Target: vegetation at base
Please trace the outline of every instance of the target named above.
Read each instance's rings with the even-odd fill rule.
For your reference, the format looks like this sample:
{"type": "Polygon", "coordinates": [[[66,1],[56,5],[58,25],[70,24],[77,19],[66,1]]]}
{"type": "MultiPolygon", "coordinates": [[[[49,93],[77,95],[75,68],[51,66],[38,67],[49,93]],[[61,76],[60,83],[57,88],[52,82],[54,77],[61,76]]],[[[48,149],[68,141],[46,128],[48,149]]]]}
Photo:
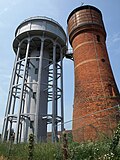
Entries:
{"type": "Polygon", "coordinates": [[[68,134],[64,131],[62,134],[61,140],[59,142],[53,143],[41,143],[35,144],[34,141],[34,135],[32,134],[29,135],[29,143],[27,143],[13,144],[13,139],[8,143],[0,143],[0,160],[120,160],[120,121],[115,132],[112,140],[108,138],[104,138],[104,139],[100,141],[94,142],[89,141],[85,143],[81,143],[73,142],[72,134],[68,133],[68,134]]]}
{"type": "Polygon", "coordinates": [[[34,148],[34,135],[32,134],[29,135],[29,139],[28,152],[29,150],[28,156],[28,160],[33,160],[33,156],[34,148]]]}
{"type": "MultiPolygon", "coordinates": [[[[79,144],[79,143],[68,141],[67,149],[68,155],[68,160],[120,160],[120,147],[119,145],[115,148],[114,153],[110,150],[111,140],[107,139],[104,140],[100,142],[88,142],[79,144]]],[[[34,144],[33,156],[33,160],[63,160],[64,149],[63,148],[63,143],[61,142],[53,144],[54,143],[46,143],[34,144]]],[[[19,144],[12,144],[11,148],[9,147],[10,145],[10,143],[0,143],[0,156],[6,157],[6,160],[8,159],[11,160],[28,160],[29,150],[29,144],[23,144],[25,143],[19,144]],[[9,149],[11,150],[9,153],[9,149]]]]}
{"type": "Polygon", "coordinates": [[[119,144],[120,140],[120,122],[119,122],[116,130],[114,134],[113,139],[110,145],[110,150],[114,153],[116,148],[119,144]]]}

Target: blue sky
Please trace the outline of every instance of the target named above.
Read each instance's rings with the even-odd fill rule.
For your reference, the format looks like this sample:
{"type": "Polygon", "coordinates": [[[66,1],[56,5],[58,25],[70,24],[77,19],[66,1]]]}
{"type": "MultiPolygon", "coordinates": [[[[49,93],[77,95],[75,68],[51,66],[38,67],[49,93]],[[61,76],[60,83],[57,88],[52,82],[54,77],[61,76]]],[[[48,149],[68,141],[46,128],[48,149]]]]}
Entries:
{"type": "MultiPolygon", "coordinates": [[[[67,25],[66,21],[68,16],[72,10],[81,5],[81,2],[84,2],[84,4],[96,6],[98,8],[102,11],[103,17],[104,22],[107,34],[107,47],[110,60],[113,71],[119,90],[120,90],[120,75],[119,77],[120,69],[120,27],[120,0],[81,0],[38,0],[1,0],[0,3],[0,54],[1,58],[0,67],[0,133],[2,126],[2,122],[4,115],[7,99],[10,80],[14,58],[14,53],[12,48],[12,44],[14,37],[15,30],[20,23],[25,19],[34,16],[46,16],[52,18],[60,23],[63,27],[65,31],[67,25]]],[[[64,59],[64,95],[65,117],[65,121],[71,120],[72,118],[73,94],[74,96],[74,74],[73,69],[74,65],[72,61],[64,59]]]]}

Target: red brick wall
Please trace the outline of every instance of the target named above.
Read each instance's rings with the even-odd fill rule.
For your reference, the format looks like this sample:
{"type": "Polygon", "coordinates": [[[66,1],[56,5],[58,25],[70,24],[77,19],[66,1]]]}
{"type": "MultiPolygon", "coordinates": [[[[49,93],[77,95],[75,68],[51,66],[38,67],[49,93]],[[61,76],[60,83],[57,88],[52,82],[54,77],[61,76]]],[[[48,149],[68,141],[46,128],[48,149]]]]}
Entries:
{"type": "Polygon", "coordinates": [[[73,57],[74,55],[74,61],[75,83],[74,108],[73,113],[73,135],[75,141],[82,141],[99,139],[103,133],[109,136],[111,135],[113,130],[117,126],[116,116],[118,109],[113,109],[102,112],[96,114],[92,114],[95,112],[100,111],[104,109],[110,108],[116,105],[120,102],[119,99],[119,94],[114,78],[111,68],[107,52],[105,41],[106,38],[105,35],[104,27],[101,28],[102,20],[98,20],[101,18],[96,11],[91,11],[92,15],[89,16],[90,12],[86,10],[82,10],[82,15],[79,10],[79,16],[82,16],[83,21],[89,22],[95,13],[98,17],[98,19],[96,19],[100,25],[95,26],[95,23],[91,28],[91,24],[80,26],[81,20],[80,23],[77,23],[78,27],[77,30],[69,26],[72,22],[70,18],[70,24],[68,21],[69,29],[70,41],[72,45],[74,52],[73,57]],[[89,117],[85,115],[91,114],[89,117]],[[79,118],[84,117],[83,120],[79,118]],[[84,17],[83,15],[84,12],[84,17]],[[84,19],[85,16],[85,20],[84,19]]]}

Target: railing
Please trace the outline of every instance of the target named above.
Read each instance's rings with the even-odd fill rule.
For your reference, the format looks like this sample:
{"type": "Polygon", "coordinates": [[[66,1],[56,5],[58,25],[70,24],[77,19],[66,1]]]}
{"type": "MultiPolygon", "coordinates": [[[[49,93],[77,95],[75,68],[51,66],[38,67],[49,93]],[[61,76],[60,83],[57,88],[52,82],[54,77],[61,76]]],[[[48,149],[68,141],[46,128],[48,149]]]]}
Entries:
{"type": "Polygon", "coordinates": [[[73,49],[68,49],[65,55],[65,57],[69,59],[74,60],[73,57],[73,49]]]}

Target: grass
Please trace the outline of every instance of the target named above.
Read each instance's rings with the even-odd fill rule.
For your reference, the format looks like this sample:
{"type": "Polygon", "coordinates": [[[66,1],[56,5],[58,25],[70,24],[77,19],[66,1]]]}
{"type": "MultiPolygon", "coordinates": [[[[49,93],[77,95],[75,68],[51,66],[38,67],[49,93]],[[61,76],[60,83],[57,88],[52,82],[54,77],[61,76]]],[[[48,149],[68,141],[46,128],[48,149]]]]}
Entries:
{"type": "MultiPolygon", "coordinates": [[[[114,153],[113,154],[110,150],[110,142],[112,142],[108,139],[105,139],[105,140],[98,142],[92,142],[82,143],[80,144],[72,141],[68,142],[68,150],[69,160],[120,160],[120,146],[118,145],[114,153]]],[[[34,154],[33,160],[62,160],[63,158],[62,147],[63,147],[62,143],[54,143],[56,144],[50,143],[39,143],[41,144],[36,144],[34,145],[34,149],[33,156],[34,154]]],[[[10,160],[27,160],[28,158],[28,144],[23,144],[25,143],[14,145],[16,144],[4,143],[0,143],[0,160],[4,160],[3,157],[7,157],[6,158],[5,160],[7,160],[9,156],[9,159],[10,160]]]]}
{"type": "Polygon", "coordinates": [[[11,146],[11,143],[1,143],[0,146],[0,156],[7,157],[8,158],[9,156],[9,160],[15,160],[13,159],[18,160],[27,160],[28,152],[28,145],[26,144],[12,144],[11,146]]]}

